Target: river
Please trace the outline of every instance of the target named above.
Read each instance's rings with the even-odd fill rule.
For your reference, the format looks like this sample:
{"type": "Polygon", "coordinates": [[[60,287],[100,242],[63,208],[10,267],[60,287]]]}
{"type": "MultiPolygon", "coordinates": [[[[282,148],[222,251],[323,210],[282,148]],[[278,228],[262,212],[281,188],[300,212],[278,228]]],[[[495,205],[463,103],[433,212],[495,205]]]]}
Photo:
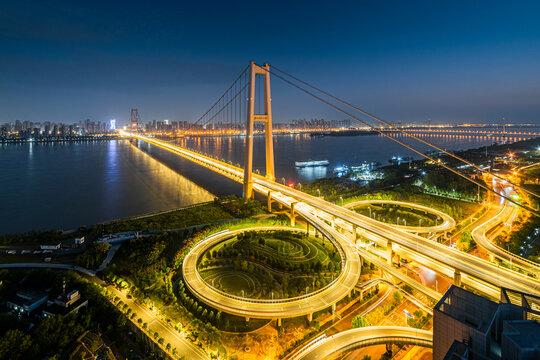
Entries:
{"type": "MultiPolygon", "coordinates": [[[[241,192],[241,186],[210,171],[165,151],[141,142],[133,144],[125,140],[65,143],[21,144],[0,144],[0,234],[47,229],[71,229],[83,225],[150,212],[170,209],[210,200],[217,196],[241,192]]],[[[332,168],[341,165],[351,165],[375,161],[385,165],[393,155],[408,156],[415,155],[398,144],[381,136],[321,137],[294,134],[290,135],[275,135],[274,142],[277,181],[296,182],[308,182],[318,178],[332,176],[332,168]],[[294,161],[327,160],[331,163],[326,167],[296,169],[294,161]]],[[[182,139],[177,142],[224,159],[229,162],[243,164],[243,136],[182,139]]],[[[431,135],[424,139],[447,149],[462,149],[485,146],[501,140],[490,137],[431,135]]],[[[264,137],[255,135],[254,146],[254,168],[264,173],[264,137]]],[[[418,150],[426,151],[429,147],[421,145],[418,150]]]]}

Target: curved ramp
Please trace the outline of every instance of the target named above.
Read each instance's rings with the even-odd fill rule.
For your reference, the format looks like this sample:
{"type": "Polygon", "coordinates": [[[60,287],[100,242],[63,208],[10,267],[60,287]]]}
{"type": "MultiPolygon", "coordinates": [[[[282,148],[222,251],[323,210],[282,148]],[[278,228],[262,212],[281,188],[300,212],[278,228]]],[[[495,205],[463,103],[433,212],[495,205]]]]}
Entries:
{"type": "Polygon", "coordinates": [[[291,358],[295,360],[321,360],[335,354],[351,351],[360,348],[370,346],[390,343],[404,345],[414,345],[432,348],[433,340],[433,334],[429,331],[416,329],[407,327],[387,326],[376,326],[374,327],[365,327],[344,331],[330,337],[326,337],[317,339],[308,345],[298,353],[291,358]]]}
{"type": "Polygon", "coordinates": [[[207,249],[238,233],[245,231],[283,230],[296,231],[306,231],[297,228],[279,227],[255,227],[232,231],[225,231],[211,235],[196,245],[184,259],[182,269],[185,284],[198,299],[218,310],[242,317],[269,319],[295,317],[310,314],[328,307],[345,297],[356,285],[361,269],[360,259],[354,250],[342,243],[323,229],[318,229],[335,244],[342,256],[342,270],[339,276],[331,283],[324,288],[306,295],[288,299],[277,299],[273,300],[261,299],[252,299],[230,295],[212,287],[203,280],[197,269],[197,262],[207,249]]]}
{"type": "Polygon", "coordinates": [[[456,222],[452,217],[441,211],[433,209],[429,207],[412,203],[389,200],[363,200],[350,203],[343,206],[344,208],[349,209],[359,206],[374,204],[388,204],[414,209],[437,216],[443,220],[441,224],[429,227],[419,226],[412,226],[392,225],[395,227],[406,231],[418,233],[439,232],[450,230],[456,226],[456,222]]]}

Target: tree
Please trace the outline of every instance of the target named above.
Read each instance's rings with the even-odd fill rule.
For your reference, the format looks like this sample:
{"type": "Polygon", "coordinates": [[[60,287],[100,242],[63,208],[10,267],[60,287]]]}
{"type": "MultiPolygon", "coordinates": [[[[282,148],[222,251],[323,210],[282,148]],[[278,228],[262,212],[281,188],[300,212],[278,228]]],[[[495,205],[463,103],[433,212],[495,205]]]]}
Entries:
{"type": "Polygon", "coordinates": [[[166,344],[166,348],[169,352],[171,349],[171,344],[169,343],[166,344]]]}
{"type": "Polygon", "coordinates": [[[466,230],[462,232],[462,233],[459,240],[457,241],[456,245],[457,249],[465,252],[469,252],[470,251],[476,247],[476,244],[472,237],[472,235],[470,231],[466,230]]]}
{"type": "Polygon", "coordinates": [[[158,343],[158,344],[163,345],[164,341],[164,338],[159,338],[158,343]]]}
{"type": "Polygon", "coordinates": [[[357,315],[357,316],[353,318],[351,326],[353,327],[351,328],[358,328],[365,327],[369,326],[369,323],[366,318],[360,315],[357,315]]]}
{"type": "Polygon", "coordinates": [[[369,355],[364,355],[361,360],[371,360],[371,356],[369,355]]]}
{"type": "Polygon", "coordinates": [[[394,290],[393,297],[394,301],[399,304],[400,303],[401,303],[403,299],[402,300],[402,296],[400,292],[396,290],[395,292],[394,290]]]}

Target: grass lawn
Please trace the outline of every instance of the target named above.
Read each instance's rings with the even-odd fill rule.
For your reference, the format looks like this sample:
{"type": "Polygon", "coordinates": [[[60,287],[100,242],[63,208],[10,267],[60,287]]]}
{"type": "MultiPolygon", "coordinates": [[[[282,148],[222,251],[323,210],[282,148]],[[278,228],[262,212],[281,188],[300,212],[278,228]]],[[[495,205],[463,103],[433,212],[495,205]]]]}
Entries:
{"type": "Polygon", "coordinates": [[[198,266],[199,271],[204,280],[211,286],[233,295],[263,299],[273,299],[294,297],[319,289],[327,285],[333,277],[339,274],[340,260],[339,254],[331,242],[320,238],[308,237],[300,233],[277,231],[266,231],[258,232],[250,231],[227,239],[207,250],[200,259],[198,266]]]}

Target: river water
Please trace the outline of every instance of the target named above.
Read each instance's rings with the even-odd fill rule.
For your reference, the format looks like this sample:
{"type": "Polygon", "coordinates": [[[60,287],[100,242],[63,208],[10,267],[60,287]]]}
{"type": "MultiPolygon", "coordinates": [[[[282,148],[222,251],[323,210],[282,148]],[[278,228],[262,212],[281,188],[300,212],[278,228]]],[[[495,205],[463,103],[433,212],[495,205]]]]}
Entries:
{"type": "MultiPolygon", "coordinates": [[[[32,229],[71,229],[83,225],[149,212],[169,209],[211,200],[216,196],[241,193],[241,186],[210,171],[158,148],[139,142],[133,144],[126,140],[69,143],[21,144],[0,145],[0,234],[28,231],[32,229]]],[[[386,165],[392,156],[410,156],[415,155],[398,144],[381,136],[327,137],[311,137],[307,135],[275,135],[274,141],[276,176],[279,182],[308,182],[318,178],[332,176],[332,169],[339,165],[352,165],[375,161],[386,165]],[[294,165],[294,161],[329,160],[330,166],[298,169],[294,165]]],[[[180,139],[178,143],[224,159],[228,162],[243,164],[244,136],[180,139]]],[[[441,135],[431,135],[423,138],[446,149],[462,149],[480,147],[504,140],[500,138],[441,135]]],[[[264,136],[254,136],[254,168],[264,173],[264,136]]],[[[426,145],[420,145],[418,150],[425,151],[430,150],[426,145]]]]}

